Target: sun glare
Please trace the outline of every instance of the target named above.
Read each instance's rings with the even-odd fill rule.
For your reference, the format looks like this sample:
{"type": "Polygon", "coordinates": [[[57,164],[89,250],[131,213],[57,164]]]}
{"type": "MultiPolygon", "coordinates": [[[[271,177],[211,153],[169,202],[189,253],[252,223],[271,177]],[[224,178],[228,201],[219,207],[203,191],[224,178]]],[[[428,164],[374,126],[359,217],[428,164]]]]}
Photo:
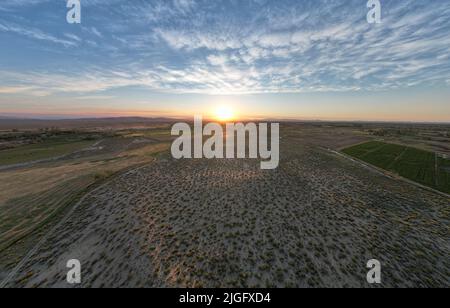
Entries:
{"type": "Polygon", "coordinates": [[[235,119],[235,114],[232,108],[228,106],[219,106],[215,111],[215,118],[219,121],[224,122],[231,121],[235,119]]]}

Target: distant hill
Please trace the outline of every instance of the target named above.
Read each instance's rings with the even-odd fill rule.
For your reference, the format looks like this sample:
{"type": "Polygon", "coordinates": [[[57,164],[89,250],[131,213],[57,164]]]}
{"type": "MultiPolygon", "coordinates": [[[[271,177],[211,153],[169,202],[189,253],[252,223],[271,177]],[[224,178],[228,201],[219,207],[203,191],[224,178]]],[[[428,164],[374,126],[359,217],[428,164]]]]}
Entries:
{"type": "Polygon", "coordinates": [[[155,118],[133,117],[103,118],[92,118],[70,119],[23,119],[10,117],[0,116],[0,130],[23,129],[34,129],[49,128],[53,127],[62,129],[103,128],[114,128],[143,127],[156,124],[171,123],[178,121],[174,119],[161,117],[155,118]]]}
{"type": "Polygon", "coordinates": [[[1,116],[0,114],[0,120],[15,120],[20,119],[15,117],[9,116],[1,116]]]}

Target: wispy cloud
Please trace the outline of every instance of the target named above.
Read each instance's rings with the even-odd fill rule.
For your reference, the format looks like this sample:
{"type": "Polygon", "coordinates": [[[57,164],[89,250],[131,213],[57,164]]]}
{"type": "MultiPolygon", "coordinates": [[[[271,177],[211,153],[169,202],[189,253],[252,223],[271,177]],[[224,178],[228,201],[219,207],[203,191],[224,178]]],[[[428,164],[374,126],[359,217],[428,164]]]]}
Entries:
{"type": "Polygon", "coordinates": [[[19,93],[28,92],[33,90],[36,89],[32,87],[20,86],[14,86],[10,87],[0,87],[0,94],[15,94],[19,93]]]}
{"type": "Polygon", "coordinates": [[[3,0],[0,4],[0,11],[7,11],[19,8],[22,8],[26,6],[33,6],[44,3],[50,1],[48,0],[3,0]]]}
{"type": "Polygon", "coordinates": [[[114,96],[98,95],[93,95],[89,96],[81,96],[75,98],[78,100],[109,100],[115,98],[114,96]]]}
{"type": "MultiPolygon", "coordinates": [[[[37,30],[35,22],[27,22],[22,18],[23,25],[15,18],[0,22],[0,34],[9,32],[35,40],[37,50],[40,46],[39,41],[54,43],[62,48],[82,46],[76,53],[77,66],[64,63],[58,67],[51,58],[45,60],[60,69],[33,68],[27,71],[4,69],[0,81],[18,87],[38,89],[52,93],[94,93],[117,88],[140,87],[156,92],[218,94],[274,93],[380,90],[406,88],[419,85],[447,84],[450,77],[449,45],[450,41],[450,2],[438,0],[423,2],[409,0],[401,1],[383,0],[383,24],[370,26],[366,21],[367,8],[364,1],[258,1],[154,0],[150,1],[88,0],[83,5],[95,7],[79,28],[57,27],[50,23],[37,30]]],[[[0,8],[24,7],[25,0],[7,0],[0,8]]],[[[49,4],[44,0],[29,1],[29,5],[49,4]]]]}
{"type": "MultiPolygon", "coordinates": [[[[74,42],[69,40],[63,39],[58,38],[50,34],[44,32],[38,29],[25,27],[17,25],[11,24],[0,23],[0,31],[7,32],[11,32],[15,34],[38,40],[46,41],[58,44],[64,45],[66,47],[75,46],[78,45],[74,42]]],[[[72,39],[77,36],[70,34],[66,34],[66,36],[72,39]]]]}

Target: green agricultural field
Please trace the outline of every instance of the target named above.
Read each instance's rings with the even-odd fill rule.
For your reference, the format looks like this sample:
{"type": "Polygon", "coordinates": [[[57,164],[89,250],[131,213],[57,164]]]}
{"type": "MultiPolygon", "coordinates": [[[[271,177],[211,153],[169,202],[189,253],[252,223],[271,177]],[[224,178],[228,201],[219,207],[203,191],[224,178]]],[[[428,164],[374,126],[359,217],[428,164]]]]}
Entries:
{"type": "Polygon", "coordinates": [[[373,141],[351,147],[343,150],[344,153],[383,169],[389,171],[416,182],[450,194],[450,160],[439,157],[434,153],[406,146],[375,141],[373,141]]]}
{"type": "Polygon", "coordinates": [[[439,166],[438,173],[438,186],[440,190],[450,193],[450,160],[448,159],[439,158],[438,165],[439,166]]]}
{"type": "Polygon", "coordinates": [[[0,166],[11,165],[51,158],[66,155],[90,146],[96,141],[77,140],[79,141],[48,141],[37,144],[26,145],[11,149],[0,151],[0,166]]]}

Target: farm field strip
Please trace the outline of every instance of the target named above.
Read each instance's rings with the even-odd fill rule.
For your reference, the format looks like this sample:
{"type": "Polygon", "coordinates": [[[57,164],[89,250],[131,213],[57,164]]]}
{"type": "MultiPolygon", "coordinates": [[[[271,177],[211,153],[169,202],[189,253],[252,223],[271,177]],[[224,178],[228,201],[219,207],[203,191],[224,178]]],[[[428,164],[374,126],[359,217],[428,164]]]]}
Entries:
{"type": "Polygon", "coordinates": [[[5,166],[19,164],[33,161],[37,161],[66,155],[93,145],[96,141],[85,141],[67,142],[57,142],[45,143],[21,146],[17,148],[0,151],[0,166],[5,166]]]}
{"type": "Polygon", "coordinates": [[[380,168],[394,173],[418,183],[446,193],[450,192],[450,161],[439,156],[435,153],[397,144],[392,144],[376,141],[372,141],[366,143],[354,146],[343,150],[342,152],[356,158],[380,168]]]}
{"type": "Polygon", "coordinates": [[[93,176],[81,176],[71,181],[66,181],[57,187],[46,192],[40,194],[40,198],[33,195],[17,200],[11,200],[7,206],[3,206],[4,210],[0,216],[3,222],[10,222],[0,224],[0,237],[2,241],[0,248],[0,252],[14,242],[31,232],[44,223],[56,213],[60,210],[65,208],[75,197],[95,182],[93,176]],[[26,212],[26,217],[22,214],[26,212]]]}

